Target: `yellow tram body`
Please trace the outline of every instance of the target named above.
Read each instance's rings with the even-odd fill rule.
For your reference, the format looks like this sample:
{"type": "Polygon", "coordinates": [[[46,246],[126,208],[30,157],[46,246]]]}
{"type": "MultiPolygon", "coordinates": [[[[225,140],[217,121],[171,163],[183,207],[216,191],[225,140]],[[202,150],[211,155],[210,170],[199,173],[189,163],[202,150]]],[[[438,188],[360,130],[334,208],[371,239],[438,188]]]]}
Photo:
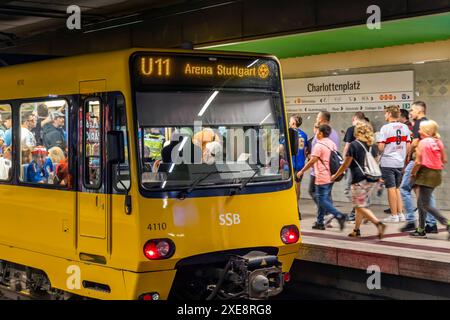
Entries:
{"type": "Polygon", "coordinates": [[[8,181],[0,183],[0,260],[43,271],[47,276],[52,288],[86,297],[102,299],[136,299],[147,292],[156,292],[162,300],[168,297],[177,272],[176,265],[181,259],[207,253],[243,248],[274,247],[283,272],[288,272],[300,245],[300,240],[293,244],[284,244],[280,239],[280,231],[283,226],[298,225],[297,203],[291,177],[287,189],[229,196],[189,197],[183,200],[175,198],[146,198],[140,193],[139,186],[136,149],[136,129],[133,120],[133,103],[130,74],[130,57],[136,52],[154,52],[199,54],[191,51],[157,51],[136,49],[63,58],[7,67],[0,69],[0,104],[11,104],[13,115],[16,107],[14,101],[73,95],[87,96],[110,92],[120,92],[125,99],[128,131],[131,213],[126,215],[124,207],[126,194],[112,194],[36,187],[8,181]],[[170,259],[150,260],[143,255],[143,247],[148,239],[169,238],[177,245],[175,253],[170,259]],[[240,223],[228,226],[219,224],[219,216],[226,213],[240,213],[240,223]],[[165,230],[149,230],[148,226],[157,223],[165,223],[165,230]],[[74,287],[69,283],[79,270],[79,285],[74,287]]]}

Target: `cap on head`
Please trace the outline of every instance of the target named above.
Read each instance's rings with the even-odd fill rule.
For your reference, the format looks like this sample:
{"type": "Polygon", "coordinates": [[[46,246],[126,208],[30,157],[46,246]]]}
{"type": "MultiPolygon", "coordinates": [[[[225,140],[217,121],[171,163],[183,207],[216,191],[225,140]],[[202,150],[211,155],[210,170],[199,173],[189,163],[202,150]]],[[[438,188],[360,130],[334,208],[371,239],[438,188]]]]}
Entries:
{"type": "Polygon", "coordinates": [[[65,118],[65,115],[62,113],[58,111],[54,111],[56,112],[52,112],[51,115],[51,119],[54,120],[58,119],[59,118],[65,118]]]}
{"type": "Polygon", "coordinates": [[[34,148],[33,149],[31,152],[33,155],[37,155],[41,154],[43,155],[47,155],[48,153],[45,147],[41,146],[38,146],[34,148]]]}

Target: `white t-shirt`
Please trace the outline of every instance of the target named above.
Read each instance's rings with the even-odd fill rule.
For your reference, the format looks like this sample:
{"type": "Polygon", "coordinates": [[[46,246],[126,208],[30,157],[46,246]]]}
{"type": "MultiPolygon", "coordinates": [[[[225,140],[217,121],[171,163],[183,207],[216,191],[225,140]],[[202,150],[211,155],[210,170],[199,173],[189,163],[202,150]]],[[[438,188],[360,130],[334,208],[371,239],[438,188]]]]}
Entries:
{"type": "Polygon", "coordinates": [[[0,157],[0,180],[7,180],[9,177],[9,170],[11,167],[11,161],[6,159],[2,157],[0,157]]]}
{"type": "Polygon", "coordinates": [[[382,127],[378,136],[378,142],[385,144],[384,152],[382,153],[380,165],[381,167],[394,168],[403,168],[407,154],[407,143],[411,142],[410,132],[408,127],[404,124],[399,122],[391,122],[382,126],[382,127]]]}
{"type": "Polygon", "coordinates": [[[36,141],[34,136],[32,132],[26,128],[22,127],[21,130],[21,146],[33,147],[36,146],[36,141]]]}

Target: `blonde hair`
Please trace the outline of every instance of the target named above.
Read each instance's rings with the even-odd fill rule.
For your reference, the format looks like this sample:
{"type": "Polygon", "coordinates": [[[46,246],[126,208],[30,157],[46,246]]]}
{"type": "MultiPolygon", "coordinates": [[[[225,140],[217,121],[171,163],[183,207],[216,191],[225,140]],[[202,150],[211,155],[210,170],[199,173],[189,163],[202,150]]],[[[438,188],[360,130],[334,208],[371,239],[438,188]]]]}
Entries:
{"type": "Polygon", "coordinates": [[[60,147],[55,146],[55,147],[50,148],[48,151],[49,156],[54,164],[59,163],[63,160],[65,159],[65,157],[64,153],[60,147]]]}
{"type": "Polygon", "coordinates": [[[365,121],[358,121],[355,126],[354,133],[355,138],[365,143],[370,146],[374,144],[375,139],[373,129],[371,125],[365,121]]]}
{"type": "Polygon", "coordinates": [[[431,120],[425,120],[420,122],[420,130],[428,136],[440,139],[440,135],[438,132],[439,126],[435,121],[431,120]]]}
{"type": "Polygon", "coordinates": [[[390,105],[385,109],[385,113],[386,112],[390,113],[391,117],[395,119],[398,119],[400,116],[400,108],[398,106],[394,105],[390,105]]]}

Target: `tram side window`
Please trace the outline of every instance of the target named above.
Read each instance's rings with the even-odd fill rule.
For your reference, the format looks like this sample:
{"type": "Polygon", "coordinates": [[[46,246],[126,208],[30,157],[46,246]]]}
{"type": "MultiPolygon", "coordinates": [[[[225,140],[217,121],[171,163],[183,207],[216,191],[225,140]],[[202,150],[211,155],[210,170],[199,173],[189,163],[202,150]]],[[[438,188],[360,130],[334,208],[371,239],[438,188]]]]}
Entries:
{"type": "Polygon", "coordinates": [[[123,132],[124,136],[125,158],[125,162],[119,165],[113,165],[114,179],[114,186],[117,191],[122,192],[129,190],[130,186],[130,172],[129,161],[128,138],[127,121],[125,105],[124,97],[121,95],[116,97],[115,101],[114,116],[113,122],[114,124],[114,130],[118,130],[123,132]]]}
{"type": "Polygon", "coordinates": [[[12,162],[11,158],[12,154],[12,121],[11,106],[4,104],[0,104],[0,181],[7,181],[11,179],[12,173],[12,162]]]}
{"type": "Polygon", "coordinates": [[[47,101],[24,103],[20,105],[20,150],[20,180],[29,183],[68,186],[70,185],[70,177],[68,163],[68,136],[67,132],[68,108],[66,100],[51,100],[47,101]]]}
{"type": "Polygon", "coordinates": [[[84,166],[84,181],[86,186],[92,188],[100,188],[102,179],[101,172],[101,125],[101,105],[100,100],[96,99],[97,100],[90,100],[86,101],[84,112],[85,120],[84,118],[85,124],[84,140],[85,150],[84,155],[85,159],[84,166]]]}

